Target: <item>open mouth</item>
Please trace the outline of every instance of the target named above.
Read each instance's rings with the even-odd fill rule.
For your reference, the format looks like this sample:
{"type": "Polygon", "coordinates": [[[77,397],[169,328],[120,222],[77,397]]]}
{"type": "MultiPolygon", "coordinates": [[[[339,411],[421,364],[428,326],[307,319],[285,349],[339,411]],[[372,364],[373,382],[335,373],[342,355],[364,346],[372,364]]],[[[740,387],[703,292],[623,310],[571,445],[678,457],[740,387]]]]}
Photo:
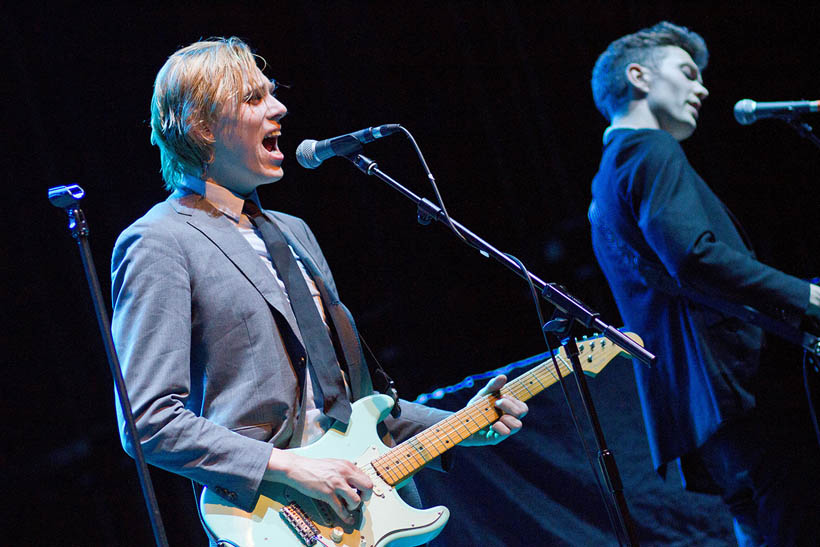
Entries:
{"type": "Polygon", "coordinates": [[[262,142],[263,147],[269,152],[273,152],[276,148],[277,142],[277,137],[265,137],[262,142]]]}
{"type": "Polygon", "coordinates": [[[262,143],[263,147],[269,152],[273,152],[277,147],[278,138],[281,134],[279,130],[274,130],[268,134],[263,138],[262,143]]]}

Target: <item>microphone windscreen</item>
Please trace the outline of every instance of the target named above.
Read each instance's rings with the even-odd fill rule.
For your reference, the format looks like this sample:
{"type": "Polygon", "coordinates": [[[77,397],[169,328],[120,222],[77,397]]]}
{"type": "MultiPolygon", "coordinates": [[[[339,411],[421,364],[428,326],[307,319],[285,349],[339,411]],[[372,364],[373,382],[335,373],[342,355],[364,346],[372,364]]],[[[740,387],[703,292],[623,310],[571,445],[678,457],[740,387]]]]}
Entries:
{"type": "Polygon", "coordinates": [[[744,99],[737,102],[734,107],[734,115],[737,122],[743,125],[748,125],[756,121],[755,111],[756,107],[756,102],[749,99],[744,99]]]}
{"type": "Polygon", "coordinates": [[[308,139],[301,142],[297,148],[295,153],[297,161],[302,167],[309,169],[314,169],[320,165],[322,160],[315,157],[315,146],[317,141],[308,139]]]}

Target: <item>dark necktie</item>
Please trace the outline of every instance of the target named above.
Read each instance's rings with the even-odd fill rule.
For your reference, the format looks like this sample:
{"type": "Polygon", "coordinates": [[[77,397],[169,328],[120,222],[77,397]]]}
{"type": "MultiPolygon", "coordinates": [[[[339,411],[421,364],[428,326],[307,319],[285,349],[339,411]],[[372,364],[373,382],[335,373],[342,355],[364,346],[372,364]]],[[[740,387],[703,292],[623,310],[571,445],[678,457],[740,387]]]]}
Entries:
{"type": "Polygon", "coordinates": [[[328,330],[320,315],[301,270],[287,243],[285,237],[276,225],[263,215],[256,204],[246,200],[243,211],[259,231],[272,260],[275,269],[279,274],[283,282],[304,343],[309,363],[318,381],[323,397],[323,410],[325,414],[337,420],[348,423],[351,410],[347,397],[342,374],[328,330]]]}

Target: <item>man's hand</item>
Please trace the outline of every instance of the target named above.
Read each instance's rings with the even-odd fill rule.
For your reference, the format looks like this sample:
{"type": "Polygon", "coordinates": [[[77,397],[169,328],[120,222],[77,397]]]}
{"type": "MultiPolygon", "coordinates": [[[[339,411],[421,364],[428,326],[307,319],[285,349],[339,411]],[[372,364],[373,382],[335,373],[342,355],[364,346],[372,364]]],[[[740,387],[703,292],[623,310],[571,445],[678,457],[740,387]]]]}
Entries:
{"type": "Polygon", "coordinates": [[[806,315],[815,319],[820,319],[820,286],[812,284],[810,286],[810,300],[806,315]]]}
{"type": "MultiPolygon", "coordinates": [[[[520,430],[522,426],[521,419],[526,415],[528,408],[525,403],[517,399],[504,396],[495,403],[498,409],[502,410],[503,414],[499,420],[492,425],[477,432],[460,443],[463,446],[476,446],[497,444],[520,430]]],[[[469,401],[468,406],[483,396],[500,390],[506,382],[506,377],[502,374],[493,379],[469,401]]]]}
{"type": "Polygon", "coordinates": [[[264,479],[269,481],[287,484],[305,495],[328,503],[344,522],[353,524],[352,511],[359,507],[363,497],[367,498],[373,487],[372,480],[354,464],[346,460],[336,459],[316,459],[304,457],[285,450],[274,449],[269,460],[264,479]]]}

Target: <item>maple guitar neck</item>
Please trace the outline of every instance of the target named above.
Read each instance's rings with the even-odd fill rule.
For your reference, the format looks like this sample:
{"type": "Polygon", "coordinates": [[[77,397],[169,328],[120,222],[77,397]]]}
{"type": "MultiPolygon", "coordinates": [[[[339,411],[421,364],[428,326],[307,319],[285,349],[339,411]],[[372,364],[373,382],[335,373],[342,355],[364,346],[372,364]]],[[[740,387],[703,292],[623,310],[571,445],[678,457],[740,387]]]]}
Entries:
{"type": "MultiPolygon", "coordinates": [[[[496,400],[504,396],[509,396],[525,401],[557,382],[559,378],[550,358],[516,378],[507,382],[498,392],[485,395],[473,403],[398,445],[371,462],[374,469],[391,486],[399,485],[432,460],[480,430],[496,422],[503,413],[495,407],[496,400]]],[[[580,358],[584,372],[594,376],[622,350],[603,337],[578,340],[580,358]]],[[[562,346],[555,354],[561,377],[572,373],[565,351],[562,346]]],[[[633,333],[624,333],[636,342],[642,345],[640,337],[633,333]]]]}

